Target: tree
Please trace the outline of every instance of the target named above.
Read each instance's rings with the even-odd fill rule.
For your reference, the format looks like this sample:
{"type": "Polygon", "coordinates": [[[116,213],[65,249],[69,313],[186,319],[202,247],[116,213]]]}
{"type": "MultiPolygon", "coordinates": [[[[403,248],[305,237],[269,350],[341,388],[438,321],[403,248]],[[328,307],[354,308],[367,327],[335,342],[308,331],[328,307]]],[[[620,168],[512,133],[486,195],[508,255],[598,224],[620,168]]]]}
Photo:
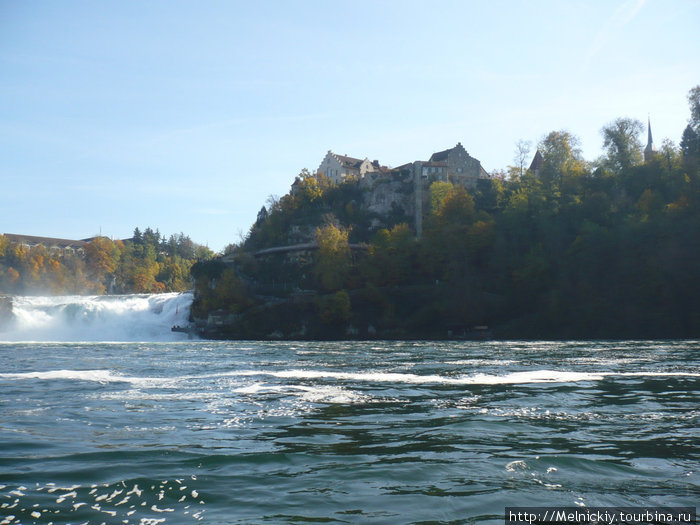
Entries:
{"type": "Polygon", "coordinates": [[[531,148],[531,142],[520,139],[516,144],[515,154],[514,158],[515,166],[518,169],[520,178],[523,175],[527,161],[528,160],[531,148]]]}
{"type": "Polygon", "coordinates": [[[157,248],[160,244],[161,238],[159,231],[157,230],[154,232],[149,226],[143,231],[143,244],[150,245],[157,248]]]}
{"type": "Polygon", "coordinates": [[[552,181],[558,180],[560,187],[564,177],[580,175],[585,171],[585,164],[583,160],[579,146],[580,142],[578,137],[564,130],[550,132],[539,144],[538,148],[542,155],[544,160],[542,174],[543,180],[552,181]]]}
{"type": "Polygon", "coordinates": [[[319,247],[316,259],[315,273],[325,290],[332,291],[339,290],[345,282],[350,268],[350,250],[348,242],[349,231],[330,224],[316,230],[315,239],[319,247]]]}
{"type": "Polygon", "coordinates": [[[181,232],[177,238],[177,254],[186,259],[194,259],[196,255],[196,246],[190,237],[181,232]]]}
{"type": "Polygon", "coordinates": [[[268,212],[265,206],[263,205],[259,212],[258,212],[256,220],[255,225],[258,226],[266,221],[268,217],[268,212]]]}
{"type": "Polygon", "coordinates": [[[684,131],[680,145],[683,157],[683,162],[685,167],[688,172],[695,173],[700,167],[700,84],[690,90],[687,97],[689,102],[691,114],[688,125],[684,131]]]}
{"type": "Polygon", "coordinates": [[[691,115],[689,124],[693,129],[696,133],[700,135],[700,84],[690,90],[687,97],[689,102],[691,115]]]}
{"type": "Polygon", "coordinates": [[[469,224],[473,221],[475,208],[474,204],[474,200],[464,187],[458,185],[449,193],[438,210],[436,210],[436,214],[438,221],[443,227],[449,225],[465,225],[469,224]]]}
{"type": "Polygon", "coordinates": [[[348,294],[345,290],[341,290],[333,294],[319,299],[318,303],[319,311],[319,317],[323,323],[330,324],[337,324],[347,322],[351,316],[351,301],[348,294]]]}
{"type": "Polygon", "coordinates": [[[437,214],[443,206],[445,202],[454,191],[454,187],[452,183],[445,181],[436,181],[431,184],[429,190],[430,195],[431,211],[433,214],[437,214]]]}
{"type": "Polygon", "coordinates": [[[372,280],[380,284],[396,284],[409,280],[412,276],[417,246],[413,232],[406,223],[400,223],[389,229],[382,229],[375,234],[372,244],[373,248],[371,258],[367,260],[368,272],[373,278],[372,280]]]}
{"type": "Polygon", "coordinates": [[[308,205],[320,199],[323,195],[323,189],[318,179],[309,174],[308,170],[304,169],[299,176],[298,183],[297,196],[303,202],[308,205]]]}
{"type": "Polygon", "coordinates": [[[18,291],[18,286],[20,282],[20,275],[18,271],[14,268],[10,266],[5,273],[3,285],[3,290],[7,292],[14,292],[18,291]]]}
{"type": "Polygon", "coordinates": [[[639,137],[643,130],[643,124],[638,120],[630,118],[618,118],[613,122],[605,126],[600,130],[603,137],[603,146],[606,151],[606,156],[604,164],[615,172],[619,172],[641,163],[642,159],[641,151],[642,147],[639,137]]]}
{"type": "Polygon", "coordinates": [[[85,252],[88,269],[97,275],[102,275],[109,274],[115,271],[120,255],[119,250],[113,241],[105,237],[97,237],[86,246],[85,252]]]}
{"type": "Polygon", "coordinates": [[[117,267],[121,255],[120,250],[116,243],[105,237],[97,237],[87,245],[85,252],[85,257],[87,270],[92,281],[98,284],[100,290],[104,290],[108,288],[111,279],[117,267]]]}
{"type": "Polygon", "coordinates": [[[700,160],[700,135],[694,131],[690,124],[684,130],[680,144],[684,165],[689,172],[694,171],[697,167],[700,160]]]}

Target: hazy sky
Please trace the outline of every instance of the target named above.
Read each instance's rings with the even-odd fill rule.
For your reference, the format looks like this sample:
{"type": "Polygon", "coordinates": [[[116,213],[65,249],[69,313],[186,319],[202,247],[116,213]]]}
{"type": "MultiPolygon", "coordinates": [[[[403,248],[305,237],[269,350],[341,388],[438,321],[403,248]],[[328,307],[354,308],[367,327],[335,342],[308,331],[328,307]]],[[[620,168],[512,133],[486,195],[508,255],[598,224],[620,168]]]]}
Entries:
{"type": "Polygon", "coordinates": [[[580,137],[585,158],[592,160],[601,154],[600,127],[620,116],[651,120],[656,144],[667,138],[678,144],[689,115],[686,93],[700,81],[700,0],[562,1],[355,1],[42,1],[0,0],[0,232],[75,238],[103,234],[117,238],[130,237],[135,226],[159,228],[164,235],[182,232],[218,251],[247,231],[269,194],[284,195],[302,167],[315,172],[327,150],[398,166],[460,143],[490,171],[513,164],[514,144],[521,138],[535,143],[551,130],[566,129],[580,137]]]}

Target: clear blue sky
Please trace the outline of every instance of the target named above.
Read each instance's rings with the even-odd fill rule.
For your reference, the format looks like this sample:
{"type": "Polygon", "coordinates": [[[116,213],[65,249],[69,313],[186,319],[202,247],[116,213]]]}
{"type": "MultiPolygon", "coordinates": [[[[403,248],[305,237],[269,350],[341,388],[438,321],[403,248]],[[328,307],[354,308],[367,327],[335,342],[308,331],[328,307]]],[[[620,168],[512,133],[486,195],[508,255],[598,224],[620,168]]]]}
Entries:
{"type": "Polygon", "coordinates": [[[218,251],[247,231],[268,195],[284,195],[302,167],[315,171],[327,150],[393,165],[421,159],[459,142],[490,171],[513,164],[514,144],[521,138],[535,143],[551,130],[566,129],[580,137],[585,158],[592,160],[601,154],[600,127],[618,117],[650,118],[657,145],[666,137],[678,143],[689,115],[686,92],[700,82],[700,4],[698,0],[559,1],[327,1],[0,1],[0,232],[79,238],[101,233],[116,238],[130,237],[135,226],[159,228],[164,235],[182,232],[218,251]]]}

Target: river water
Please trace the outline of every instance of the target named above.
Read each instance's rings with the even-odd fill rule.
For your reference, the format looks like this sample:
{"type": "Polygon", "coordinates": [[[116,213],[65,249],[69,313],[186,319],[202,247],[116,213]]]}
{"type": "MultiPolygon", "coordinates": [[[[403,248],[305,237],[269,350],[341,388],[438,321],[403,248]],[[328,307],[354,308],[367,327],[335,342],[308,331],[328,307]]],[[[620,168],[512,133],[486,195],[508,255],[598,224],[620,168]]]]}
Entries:
{"type": "MultiPolygon", "coordinates": [[[[173,340],[169,341],[83,342],[0,342],[0,523],[419,523],[502,523],[505,506],[695,506],[699,495],[700,362],[697,342],[224,342],[173,340]]],[[[159,315],[181,315],[166,305],[159,315]]]]}

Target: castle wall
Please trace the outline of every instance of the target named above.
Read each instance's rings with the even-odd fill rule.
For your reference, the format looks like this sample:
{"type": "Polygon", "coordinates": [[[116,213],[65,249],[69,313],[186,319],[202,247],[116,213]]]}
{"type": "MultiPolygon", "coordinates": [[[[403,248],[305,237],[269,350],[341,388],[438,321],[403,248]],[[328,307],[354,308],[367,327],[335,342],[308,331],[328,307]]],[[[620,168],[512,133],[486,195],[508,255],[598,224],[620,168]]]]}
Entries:
{"type": "Polygon", "coordinates": [[[469,188],[475,188],[479,178],[488,178],[488,175],[482,167],[480,161],[470,156],[461,144],[457,144],[455,148],[448,150],[447,155],[448,174],[450,182],[469,188]]]}

